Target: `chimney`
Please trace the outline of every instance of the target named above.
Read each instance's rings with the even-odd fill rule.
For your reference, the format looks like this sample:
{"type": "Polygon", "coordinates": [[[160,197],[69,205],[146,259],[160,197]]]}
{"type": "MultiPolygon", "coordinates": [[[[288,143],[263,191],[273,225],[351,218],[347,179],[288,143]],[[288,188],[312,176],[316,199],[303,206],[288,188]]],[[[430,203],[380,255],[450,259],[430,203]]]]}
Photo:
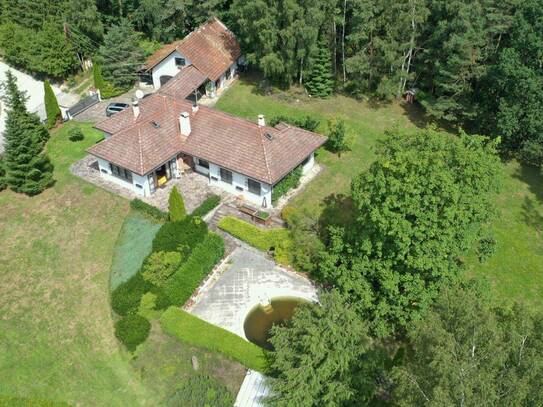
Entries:
{"type": "Polygon", "coordinates": [[[181,135],[186,136],[190,135],[191,131],[190,121],[190,117],[188,112],[182,112],[179,118],[180,127],[181,135]]]}
{"type": "Polygon", "coordinates": [[[192,106],[192,112],[194,113],[198,112],[199,108],[198,104],[196,103],[195,102],[192,106]]]}
{"type": "Polygon", "coordinates": [[[258,117],[258,124],[260,127],[264,127],[265,125],[265,119],[263,114],[259,114],[258,117]]]}
{"type": "Polygon", "coordinates": [[[134,119],[136,119],[139,117],[140,111],[139,104],[138,100],[134,100],[132,103],[132,108],[134,116],[134,119]]]}

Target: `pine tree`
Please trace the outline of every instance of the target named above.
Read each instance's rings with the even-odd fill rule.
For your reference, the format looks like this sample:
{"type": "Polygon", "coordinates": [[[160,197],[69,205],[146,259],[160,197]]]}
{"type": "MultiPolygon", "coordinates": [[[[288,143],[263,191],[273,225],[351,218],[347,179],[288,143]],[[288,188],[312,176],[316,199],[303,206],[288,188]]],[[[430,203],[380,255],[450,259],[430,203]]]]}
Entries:
{"type": "Polygon", "coordinates": [[[44,83],[44,101],[47,119],[47,124],[48,128],[53,128],[59,121],[61,117],[61,111],[57,101],[56,97],[53,92],[50,82],[47,79],[44,83]]]}
{"type": "Polygon", "coordinates": [[[137,73],[145,62],[142,51],[139,45],[140,35],[133,28],[129,20],[123,19],[119,25],[112,27],[104,38],[104,42],[98,51],[97,60],[101,66],[103,79],[118,88],[127,89],[133,85],[137,77],[137,73]]]}
{"type": "Polygon", "coordinates": [[[5,182],[13,191],[33,195],[39,194],[54,183],[52,176],[53,167],[44,151],[44,147],[48,137],[47,129],[41,124],[37,115],[29,113],[24,105],[25,95],[18,89],[15,77],[8,71],[5,86],[5,99],[8,110],[4,135],[5,139],[5,182]]]}
{"type": "Polygon", "coordinates": [[[321,97],[327,97],[334,91],[334,82],[332,70],[331,56],[326,42],[324,38],[320,39],[318,47],[318,52],[313,62],[312,67],[307,80],[306,80],[305,85],[308,91],[312,96],[321,97]]]}
{"type": "Polygon", "coordinates": [[[181,195],[175,185],[170,193],[169,200],[169,208],[170,220],[176,222],[174,221],[179,221],[183,220],[186,216],[186,212],[184,203],[183,199],[181,195]]]}
{"type": "Polygon", "coordinates": [[[4,161],[2,156],[0,156],[0,191],[4,190],[7,186],[5,176],[5,168],[4,161]]]}

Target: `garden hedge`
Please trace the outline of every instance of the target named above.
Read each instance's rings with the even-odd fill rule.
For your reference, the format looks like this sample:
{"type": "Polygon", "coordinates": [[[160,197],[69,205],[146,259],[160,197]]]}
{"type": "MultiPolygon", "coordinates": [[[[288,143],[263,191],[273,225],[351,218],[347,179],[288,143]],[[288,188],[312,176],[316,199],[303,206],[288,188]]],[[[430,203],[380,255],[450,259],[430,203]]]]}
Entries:
{"type": "Polygon", "coordinates": [[[224,240],[218,235],[213,233],[209,233],[202,242],[197,245],[192,252],[186,262],[184,262],[171,278],[165,283],[164,288],[173,305],[181,306],[188,300],[201,283],[204,278],[211,272],[214,267],[224,255],[224,240]]]}
{"type": "Polygon", "coordinates": [[[147,292],[151,291],[153,288],[152,284],[144,280],[140,271],[125,282],[120,284],[112,293],[111,298],[111,305],[113,310],[118,314],[123,316],[133,311],[137,310],[142,296],[147,292]]]}
{"type": "Polygon", "coordinates": [[[272,193],[272,203],[276,203],[281,197],[287,193],[290,189],[297,188],[299,185],[302,174],[302,166],[300,165],[275,185],[273,186],[272,193]]]}
{"type": "Polygon", "coordinates": [[[197,216],[202,217],[202,218],[220,204],[221,200],[221,197],[217,195],[213,195],[209,197],[206,200],[192,212],[192,216],[197,216]]]}
{"type": "Polygon", "coordinates": [[[207,234],[207,224],[199,217],[188,216],[181,221],[173,222],[167,222],[158,231],[153,241],[153,252],[160,251],[178,251],[181,246],[185,246],[192,250],[198,244],[203,241],[207,234]]]}
{"type": "Polygon", "coordinates": [[[148,204],[140,199],[134,198],[130,203],[131,208],[144,213],[161,222],[167,221],[169,217],[168,213],[164,212],[153,206],[148,204]]]}
{"type": "Polygon", "coordinates": [[[124,317],[115,323],[115,335],[126,347],[129,351],[133,352],[139,344],[143,343],[147,338],[149,334],[151,326],[148,320],[141,316],[136,314],[132,314],[124,317]]]}
{"type": "Polygon", "coordinates": [[[265,350],[253,344],[230,332],[202,320],[176,307],[170,307],[161,315],[160,322],[164,331],[176,337],[186,343],[213,351],[218,351],[252,369],[265,373],[267,365],[267,356],[265,350]]]}

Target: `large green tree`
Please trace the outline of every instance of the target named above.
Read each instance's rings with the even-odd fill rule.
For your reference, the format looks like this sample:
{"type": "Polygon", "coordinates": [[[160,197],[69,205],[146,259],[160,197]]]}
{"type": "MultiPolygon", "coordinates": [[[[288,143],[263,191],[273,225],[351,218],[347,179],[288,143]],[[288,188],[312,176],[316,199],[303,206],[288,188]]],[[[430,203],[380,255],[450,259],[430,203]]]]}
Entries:
{"type": "Polygon", "coordinates": [[[126,89],[131,87],[134,83],[137,77],[137,73],[141,68],[145,62],[142,51],[139,45],[140,36],[134,29],[131,24],[127,19],[123,19],[119,24],[111,28],[105,36],[103,45],[98,49],[97,62],[101,65],[103,79],[119,88],[126,89]]]}
{"type": "Polygon", "coordinates": [[[271,358],[271,367],[274,378],[271,382],[273,395],[268,402],[273,406],[327,406],[360,405],[372,398],[376,385],[376,378],[380,372],[380,358],[371,349],[367,325],[360,318],[349,303],[345,302],[337,291],[320,293],[319,304],[310,304],[300,305],[296,310],[292,320],[284,325],[275,325],[272,330],[271,342],[274,348],[271,358]]]}
{"type": "Polygon", "coordinates": [[[396,384],[394,399],[397,406],[535,406],[543,404],[543,316],[539,313],[535,318],[527,308],[516,305],[510,309],[493,309],[486,297],[478,289],[446,289],[439,297],[429,313],[409,329],[409,346],[404,366],[397,368],[395,372],[396,384]]]}
{"type": "Polygon", "coordinates": [[[4,133],[5,145],[4,161],[5,165],[5,182],[13,191],[33,195],[39,194],[45,189],[53,185],[53,168],[44,150],[45,144],[48,138],[48,131],[40,122],[38,116],[27,111],[25,105],[25,95],[18,89],[15,77],[8,70],[4,87],[4,98],[8,111],[4,133]]]}
{"type": "Polygon", "coordinates": [[[393,132],[378,146],[376,160],[369,169],[352,181],[352,198],[355,209],[354,221],[351,229],[331,228],[328,250],[324,254],[317,273],[322,280],[337,287],[356,304],[360,313],[370,322],[373,332],[381,337],[406,328],[411,321],[421,317],[444,284],[455,280],[458,274],[459,260],[481,236],[481,229],[494,215],[493,206],[494,194],[498,188],[500,166],[496,153],[496,144],[482,137],[462,135],[457,137],[427,129],[413,133],[393,132]]]}

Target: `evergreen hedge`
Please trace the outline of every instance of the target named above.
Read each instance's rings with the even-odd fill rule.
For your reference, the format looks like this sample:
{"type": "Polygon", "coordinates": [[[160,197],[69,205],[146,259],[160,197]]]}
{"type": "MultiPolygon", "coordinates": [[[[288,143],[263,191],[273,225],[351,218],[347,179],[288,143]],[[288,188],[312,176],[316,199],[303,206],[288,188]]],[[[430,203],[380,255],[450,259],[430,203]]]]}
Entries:
{"type": "Polygon", "coordinates": [[[158,231],[153,241],[153,251],[183,251],[183,246],[191,251],[197,244],[204,240],[207,233],[207,225],[201,218],[189,216],[178,222],[167,222],[158,231]]]}
{"type": "Polygon", "coordinates": [[[126,347],[131,352],[135,351],[137,346],[145,341],[149,335],[151,326],[148,320],[141,316],[136,314],[132,314],[124,317],[115,323],[115,335],[126,347]]]}
{"type": "Polygon", "coordinates": [[[140,199],[134,198],[130,203],[131,208],[144,213],[159,221],[163,222],[167,221],[169,216],[168,213],[164,212],[153,206],[148,204],[140,199]]]}
{"type": "Polygon", "coordinates": [[[214,233],[208,233],[204,240],[196,246],[187,260],[164,285],[164,289],[171,301],[172,305],[176,305],[181,306],[188,300],[201,283],[204,278],[209,274],[217,263],[224,255],[224,241],[220,236],[214,233]]]}
{"type": "Polygon", "coordinates": [[[61,118],[61,111],[56,98],[52,89],[50,82],[48,80],[44,80],[44,103],[46,112],[47,122],[47,127],[50,129],[54,127],[58,123],[61,118]]]}
{"type": "Polygon", "coordinates": [[[143,279],[140,271],[126,281],[121,284],[112,292],[111,299],[111,305],[113,310],[118,314],[123,316],[137,310],[141,298],[144,294],[153,290],[153,285],[143,279]]]}
{"type": "Polygon", "coordinates": [[[252,343],[251,343],[232,333],[200,319],[176,307],[169,307],[162,315],[160,319],[161,325],[165,332],[176,337],[183,342],[189,344],[213,351],[218,351],[252,369],[265,373],[267,368],[267,354],[265,350],[252,343]]]}
{"type": "Polygon", "coordinates": [[[204,201],[204,202],[193,211],[191,215],[194,216],[198,216],[203,218],[206,215],[221,203],[221,197],[218,195],[213,195],[209,197],[204,201]]]}
{"type": "Polygon", "coordinates": [[[278,123],[282,122],[296,126],[309,131],[315,131],[320,124],[320,120],[308,115],[301,118],[296,118],[284,115],[279,115],[271,118],[269,124],[272,127],[276,126],[278,123]]]}
{"type": "Polygon", "coordinates": [[[300,165],[275,185],[272,190],[272,203],[274,204],[284,195],[291,189],[299,186],[300,179],[302,175],[302,166],[300,165]]]}

